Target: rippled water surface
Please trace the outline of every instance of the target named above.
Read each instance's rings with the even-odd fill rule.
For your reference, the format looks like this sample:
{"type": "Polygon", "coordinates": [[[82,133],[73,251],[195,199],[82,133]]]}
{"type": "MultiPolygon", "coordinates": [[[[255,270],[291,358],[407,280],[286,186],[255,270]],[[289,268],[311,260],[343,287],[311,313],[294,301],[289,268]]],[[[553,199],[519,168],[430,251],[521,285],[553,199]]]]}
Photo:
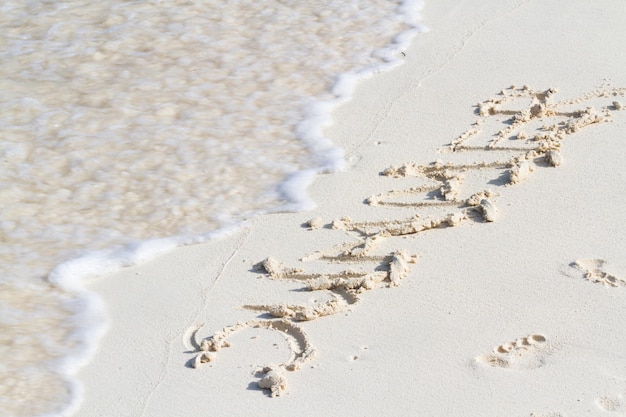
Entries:
{"type": "Polygon", "coordinates": [[[337,164],[338,153],[326,139],[315,136],[316,121],[320,110],[312,110],[311,103],[336,99],[331,89],[340,74],[371,68],[394,57],[393,50],[380,49],[391,44],[394,36],[410,27],[411,12],[417,5],[385,0],[350,1],[342,0],[312,1],[278,0],[240,1],[141,1],[99,0],[21,1],[7,0],[0,5],[0,232],[0,415],[27,416],[62,410],[80,397],[79,387],[67,377],[76,369],[69,359],[92,342],[75,326],[88,299],[74,291],[58,288],[44,280],[57,264],[89,251],[123,245],[133,241],[173,236],[198,235],[249,215],[297,202],[297,196],[283,193],[279,185],[295,172],[337,164]]]}

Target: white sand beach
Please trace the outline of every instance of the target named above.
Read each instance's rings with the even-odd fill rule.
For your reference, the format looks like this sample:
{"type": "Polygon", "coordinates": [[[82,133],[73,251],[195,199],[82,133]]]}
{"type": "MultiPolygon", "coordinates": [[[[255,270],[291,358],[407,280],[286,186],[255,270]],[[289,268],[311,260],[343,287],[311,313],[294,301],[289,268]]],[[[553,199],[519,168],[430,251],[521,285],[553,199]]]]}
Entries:
{"type": "Polygon", "coordinates": [[[319,176],[308,190],[318,207],[308,212],[271,214],[252,219],[240,231],[209,243],[179,248],[146,263],[88,283],[87,288],[104,298],[111,324],[91,362],[76,375],[84,382],[85,400],[76,416],[353,416],[606,416],[626,414],[626,271],[624,214],[626,210],[626,70],[626,3],[619,1],[431,1],[427,0],[422,19],[431,31],[417,36],[406,53],[404,66],[360,82],[353,100],[337,109],[326,135],[346,151],[346,170],[319,176]]]}

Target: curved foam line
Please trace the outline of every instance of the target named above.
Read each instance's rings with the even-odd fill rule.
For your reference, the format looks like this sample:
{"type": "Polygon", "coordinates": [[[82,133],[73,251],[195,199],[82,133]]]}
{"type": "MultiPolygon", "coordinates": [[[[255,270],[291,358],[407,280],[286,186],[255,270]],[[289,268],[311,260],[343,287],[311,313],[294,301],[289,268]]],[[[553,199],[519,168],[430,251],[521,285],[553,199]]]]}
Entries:
{"type": "Polygon", "coordinates": [[[296,125],[296,137],[304,143],[313,154],[317,167],[292,173],[278,188],[279,193],[290,202],[270,212],[289,210],[311,210],[316,206],[306,192],[307,187],[312,183],[315,176],[320,173],[337,171],[343,169],[345,165],[343,149],[335,145],[323,132],[325,128],[332,124],[332,111],[341,104],[351,99],[359,81],[370,77],[379,73],[388,71],[402,64],[403,60],[399,58],[398,52],[406,49],[414,35],[429,31],[421,22],[420,13],[424,5],[423,0],[404,0],[395,11],[402,21],[407,24],[410,28],[395,35],[390,44],[373,52],[382,62],[349,71],[345,73],[338,75],[330,90],[336,98],[330,100],[314,101],[303,107],[304,119],[296,125]]]}
{"type": "MultiPolygon", "coordinates": [[[[71,318],[75,330],[72,337],[82,342],[62,360],[59,373],[75,391],[77,397],[61,412],[50,414],[56,416],[73,414],[82,402],[82,384],[74,374],[93,357],[100,339],[107,331],[106,310],[101,299],[95,294],[84,289],[83,282],[85,278],[110,274],[124,267],[138,264],[176,247],[200,243],[229,234],[240,228],[242,224],[235,224],[210,233],[197,236],[184,236],[143,241],[116,249],[92,252],[58,265],[49,275],[48,280],[62,289],[76,294],[73,305],[75,313],[71,318]]],[[[343,151],[322,134],[323,129],[331,124],[331,112],[340,104],[350,99],[358,80],[392,69],[403,61],[393,54],[407,47],[414,34],[428,30],[420,22],[420,12],[423,7],[423,0],[405,0],[397,7],[397,12],[411,28],[396,35],[390,45],[375,52],[384,62],[340,75],[331,90],[337,97],[333,100],[315,102],[304,109],[304,118],[296,127],[296,137],[304,142],[314,154],[317,167],[292,173],[279,187],[278,191],[289,202],[279,208],[250,214],[257,215],[271,212],[311,210],[316,205],[306,192],[306,188],[311,184],[318,173],[326,171],[336,171],[344,167],[343,151]]]]}

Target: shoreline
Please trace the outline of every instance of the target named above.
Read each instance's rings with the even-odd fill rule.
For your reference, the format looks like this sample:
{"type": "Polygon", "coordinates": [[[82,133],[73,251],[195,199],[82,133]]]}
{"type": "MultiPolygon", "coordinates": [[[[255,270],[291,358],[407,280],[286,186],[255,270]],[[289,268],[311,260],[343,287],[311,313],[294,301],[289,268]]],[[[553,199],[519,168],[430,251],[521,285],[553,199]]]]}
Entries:
{"type": "MultiPolygon", "coordinates": [[[[332,90],[318,96],[317,100],[302,110],[304,120],[294,127],[297,139],[311,152],[313,169],[305,167],[289,175],[277,186],[268,191],[268,195],[274,194],[282,196],[279,206],[243,212],[238,220],[224,214],[221,227],[201,234],[190,232],[180,235],[123,243],[105,249],[86,252],[81,256],[57,264],[47,277],[48,283],[68,293],[67,297],[62,300],[64,309],[77,312],[62,323],[72,327],[71,334],[65,338],[68,346],[58,350],[66,353],[53,361],[49,360],[44,363],[51,368],[48,376],[60,387],[42,388],[40,392],[45,399],[34,405],[33,409],[43,408],[56,399],[60,401],[61,394],[53,390],[61,391],[71,399],[65,408],[61,407],[50,415],[73,415],[82,401],[82,386],[80,380],[75,378],[76,372],[92,359],[94,350],[98,349],[98,341],[107,330],[109,322],[102,302],[97,294],[83,287],[85,282],[103,279],[133,265],[140,265],[162,254],[185,246],[201,244],[231,234],[235,230],[245,230],[246,218],[295,210],[311,210],[315,205],[306,192],[307,187],[318,173],[339,169],[342,164],[341,150],[322,134],[323,129],[328,123],[332,109],[349,99],[357,81],[388,70],[399,63],[398,52],[407,46],[409,37],[423,29],[418,18],[422,0],[406,0],[397,10],[396,16],[387,20],[406,22],[406,27],[390,40],[388,45],[374,50],[373,57],[381,62],[366,65],[361,62],[360,66],[341,75],[337,80],[332,90]]],[[[17,401],[30,401],[28,396],[16,395],[17,401]]],[[[234,169],[227,172],[238,172],[234,169]]]]}
{"type": "MultiPolygon", "coordinates": [[[[106,300],[113,324],[93,362],[78,374],[86,384],[86,404],[76,415],[135,414],[145,413],[201,415],[209,408],[219,414],[246,415],[252,408],[287,416],[304,407],[321,414],[371,415],[392,409],[399,415],[461,415],[465,409],[481,415],[526,415],[543,412],[582,415],[594,408],[606,411],[611,399],[621,396],[624,359],[606,347],[623,345],[626,335],[618,330],[625,289],[590,282],[571,264],[584,259],[605,259],[582,264],[626,280],[626,264],[618,250],[626,238],[617,225],[625,204],[610,197],[625,175],[615,171],[625,155],[618,138],[626,113],[615,112],[614,121],[584,128],[562,144],[563,164],[556,168],[537,166],[522,184],[507,187],[498,182],[488,185],[499,193],[496,222],[469,221],[459,226],[427,231],[416,238],[389,239],[376,249],[383,254],[402,248],[417,256],[399,285],[363,292],[362,300],[337,314],[301,323],[318,356],[296,372],[289,372],[287,391],[278,399],[269,399],[266,392],[258,392],[255,369],[271,363],[283,363],[292,352],[282,333],[253,328],[233,335],[232,348],[220,349],[218,359],[196,370],[186,366],[195,356],[183,342],[197,323],[204,322],[200,338],[239,321],[269,320],[241,307],[245,304],[315,305],[326,300],[318,292],[298,291],[303,282],[268,278],[256,265],[270,255],[290,266],[327,274],[341,272],[347,265],[321,261],[310,266],[300,258],[358,238],[346,231],[300,226],[318,216],[327,224],[347,214],[356,221],[403,220],[416,213],[415,207],[373,207],[362,204],[365,197],[414,186],[414,179],[379,176],[386,167],[414,161],[423,167],[438,158],[468,164],[481,161],[478,154],[468,152],[453,156],[436,152],[476,123],[475,105],[515,83],[532,85],[542,91],[558,85],[558,99],[577,97],[595,88],[605,78],[611,78],[615,87],[626,87],[618,46],[600,42],[616,32],[625,18],[587,22],[593,42],[570,26],[591,15],[588,4],[558,2],[548,5],[496,1],[477,6],[426,5],[424,21],[433,31],[414,39],[404,66],[361,83],[352,101],[335,110],[328,135],[346,150],[347,170],[318,177],[309,190],[319,207],[313,212],[271,214],[251,221],[251,226],[221,241],[176,249],[150,262],[88,284],[106,300]],[[553,20],[561,6],[571,14],[568,24],[553,20]],[[543,56],[537,46],[548,37],[553,44],[543,56]],[[527,359],[512,363],[511,351],[527,359]],[[504,30],[514,22],[525,29],[504,30]],[[513,59],[517,56],[534,58],[534,62],[513,59]],[[494,367],[476,360],[503,365],[494,367]],[[584,238],[595,234],[603,240],[584,238]]],[[[390,274],[379,283],[395,283],[390,274]]],[[[618,1],[607,5],[619,11],[618,1]]],[[[478,171],[476,182],[487,178],[478,171]]]]}

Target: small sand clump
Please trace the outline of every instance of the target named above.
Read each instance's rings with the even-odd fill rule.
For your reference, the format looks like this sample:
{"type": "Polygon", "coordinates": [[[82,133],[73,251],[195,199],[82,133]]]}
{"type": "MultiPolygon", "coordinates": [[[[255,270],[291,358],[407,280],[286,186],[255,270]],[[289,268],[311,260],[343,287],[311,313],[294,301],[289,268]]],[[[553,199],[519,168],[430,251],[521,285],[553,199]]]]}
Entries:
{"type": "Polygon", "coordinates": [[[301,269],[295,268],[287,268],[280,262],[271,257],[267,257],[262,263],[263,267],[268,274],[273,278],[285,278],[291,275],[299,274],[303,272],[301,269]]]}
{"type": "Polygon", "coordinates": [[[532,166],[530,165],[529,161],[525,160],[521,160],[515,165],[510,169],[510,184],[517,184],[527,179],[530,175],[533,170],[532,166]]]}
{"type": "Polygon", "coordinates": [[[283,373],[279,371],[274,370],[270,368],[266,368],[262,371],[266,375],[258,382],[258,386],[263,389],[269,389],[272,397],[277,397],[282,395],[286,390],[287,384],[287,380],[283,373]]]}
{"type": "Polygon", "coordinates": [[[308,226],[310,230],[314,230],[323,227],[324,224],[322,218],[320,217],[314,217],[307,222],[307,226],[308,226]]]}
{"type": "Polygon", "coordinates": [[[486,222],[494,222],[497,218],[498,210],[494,203],[487,199],[482,199],[479,206],[480,206],[483,217],[486,222]]]}
{"type": "Polygon", "coordinates": [[[556,150],[550,150],[546,152],[545,157],[546,162],[551,166],[556,167],[562,165],[563,161],[563,160],[562,156],[560,152],[556,150]]]}
{"type": "Polygon", "coordinates": [[[409,253],[405,250],[399,250],[393,254],[393,258],[389,264],[389,276],[390,286],[393,287],[399,286],[401,280],[403,280],[408,274],[410,270],[409,263],[413,263],[414,260],[409,253]]]}

